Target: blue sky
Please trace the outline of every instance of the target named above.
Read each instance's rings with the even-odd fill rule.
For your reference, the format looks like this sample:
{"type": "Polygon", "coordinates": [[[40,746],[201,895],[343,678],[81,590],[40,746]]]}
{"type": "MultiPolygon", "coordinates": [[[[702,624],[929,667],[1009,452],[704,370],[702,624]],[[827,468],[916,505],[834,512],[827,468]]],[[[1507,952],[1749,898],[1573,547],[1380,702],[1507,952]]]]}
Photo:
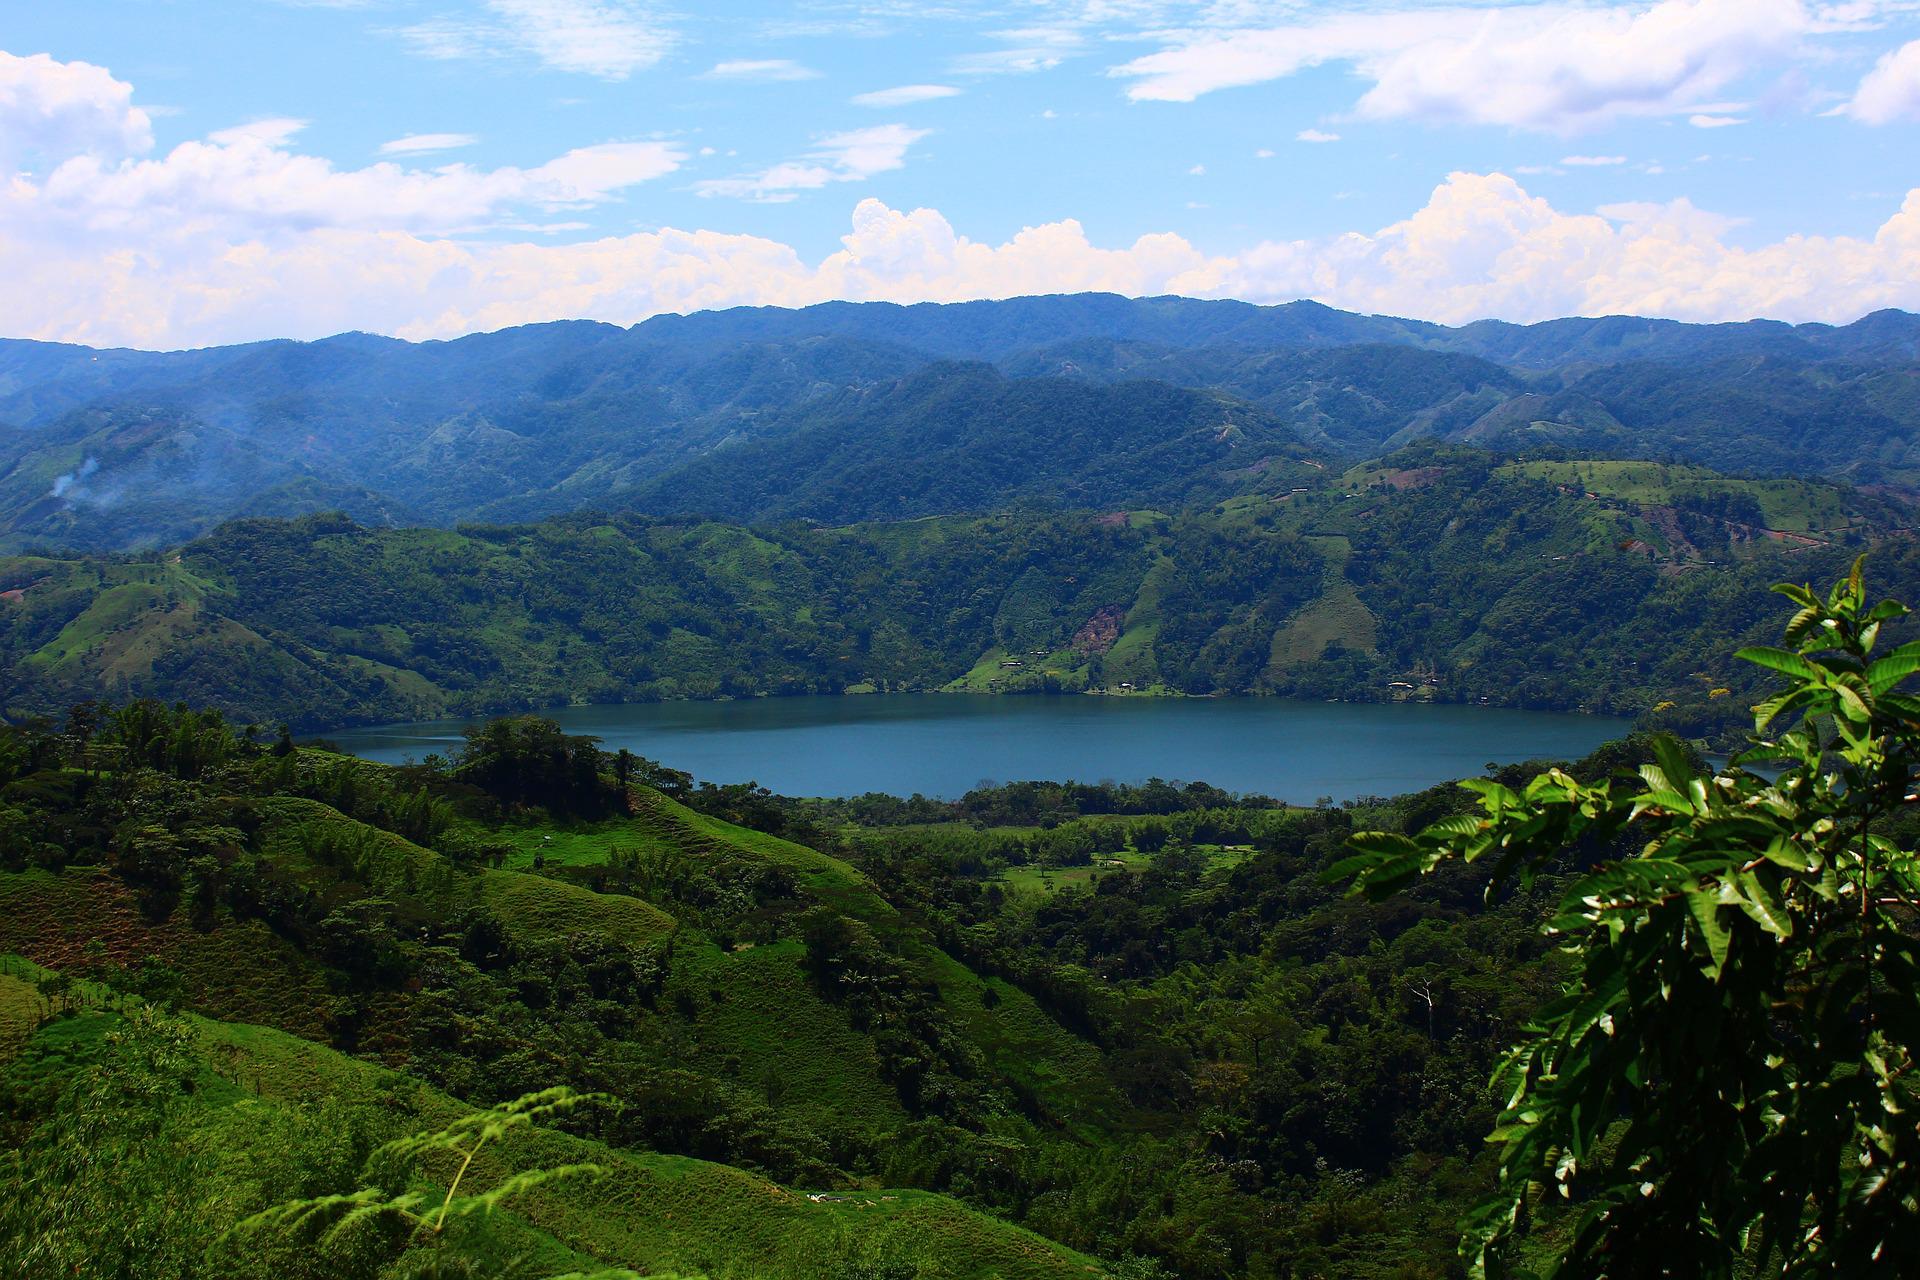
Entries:
{"type": "Polygon", "coordinates": [[[1451,321],[1616,310],[1711,318],[1848,319],[1879,306],[1920,304],[1920,0],[1554,0],[1550,3],[1262,0],[658,5],[620,0],[98,0],[62,5],[7,2],[0,46],[0,290],[17,300],[0,329],[15,335],[166,346],[358,327],[425,337],[579,314],[627,323],[661,310],[837,297],[952,298],[1089,288],[1326,302],[1451,321]]]}

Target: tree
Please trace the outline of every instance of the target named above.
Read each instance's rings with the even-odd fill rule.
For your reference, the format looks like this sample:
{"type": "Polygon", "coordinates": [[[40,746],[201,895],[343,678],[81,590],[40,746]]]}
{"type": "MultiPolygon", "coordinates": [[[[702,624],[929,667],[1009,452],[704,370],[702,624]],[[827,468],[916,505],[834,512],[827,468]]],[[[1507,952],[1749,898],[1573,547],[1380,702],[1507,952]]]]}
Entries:
{"type": "Polygon", "coordinates": [[[1785,688],[1755,708],[1754,748],[1715,773],[1698,774],[1676,742],[1664,739],[1637,779],[1586,783],[1553,768],[1517,792],[1490,780],[1469,780],[1481,811],[1441,820],[1412,837],[1374,832],[1353,838],[1354,854],[1333,870],[1368,896],[1386,897],[1450,860],[1492,862],[1488,893],[1531,882],[1572,849],[1591,861],[1574,871],[1546,928],[1574,958],[1574,974],[1505,1058],[1493,1081],[1505,1107],[1490,1138],[1501,1154],[1498,1190],[1465,1221],[1462,1250],[1479,1276],[1523,1276],[1516,1262],[1539,1203],[1560,1201],[1572,1216],[1550,1271],[1554,1277],[1920,1275],[1920,1098],[1913,1073],[1920,1048],[1920,868],[1912,850],[1914,781],[1920,762],[1920,699],[1898,690],[1920,667],[1920,641],[1874,656],[1882,626],[1909,612],[1897,602],[1868,605],[1858,564],[1825,598],[1796,585],[1776,588],[1797,606],[1782,648],[1742,649],[1740,656],[1784,677],[1785,688]]]}
{"type": "Polygon", "coordinates": [[[514,716],[494,720],[466,730],[466,743],[453,772],[457,779],[478,787],[507,805],[544,807],[556,816],[601,817],[613,807],[614,795],[599,775],[602,756],[595,737],[566,735],[554,721],[535,716],[514,716]]]}

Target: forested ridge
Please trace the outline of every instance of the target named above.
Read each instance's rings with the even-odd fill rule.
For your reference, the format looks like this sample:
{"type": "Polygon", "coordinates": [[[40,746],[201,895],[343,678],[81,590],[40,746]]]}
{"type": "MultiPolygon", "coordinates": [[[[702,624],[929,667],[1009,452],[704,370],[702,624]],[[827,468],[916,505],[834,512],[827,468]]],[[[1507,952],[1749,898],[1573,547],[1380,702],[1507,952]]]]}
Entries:
{"type": "Polygon", "coordinates": [[[1710,465],[1747,474],[1830,477],[1908,490],[1920,476],[1920,321],[1886,311],[1847,325],[1689,325],[1629,316],[1448,327],[1345,313],[1308,303],[1262,308],[1237,302],[1074,295],[937,306],[848,304],[663,316],[633,327],[557,322],[420,345],[364,334],[166,353],[0,342],[0,550],[45,546],[111,551],[184,543],[227,519],[343,510],[382,527],[533,520],[584,509],[685,512],[755,525],[790,516],[844,522],[995,512],[1022,496],[1061,506],[1201,504],[1262,488],[1267,470],[1305,459],[1340,468],[1420,440],[1710,465]]]}
{"type": "Polygon", "coordinates": [[[0,561],[0,650],[15,711],[52,710],[103,688],[117,698],[151,696],[220,708],[239,721],[286,722],[304,729],[588,702],[855,691],[1269,693],[1365,700],[1412,697],[1642,716],[1696,736],[1731,724],[1754,679],[1724,655],[1765,632],[1771,581],[1827,577],[1868,546],[1889,583],[1904,587],[1920,568],[1901,502],[1806,480],[1736,480],[1701,468],[1564,457],[1517,462],[1489,452],[1425,445],[1340,472],[1313,469],[1204,508],[1059,511],[1029,506],[1001,514],[828,527],[799,522],[752,526],[648,516],[579,514],[532,525],[387,530],[336,515],[234,522],[175,552],[151,557],[22,556],[0,561]]]}

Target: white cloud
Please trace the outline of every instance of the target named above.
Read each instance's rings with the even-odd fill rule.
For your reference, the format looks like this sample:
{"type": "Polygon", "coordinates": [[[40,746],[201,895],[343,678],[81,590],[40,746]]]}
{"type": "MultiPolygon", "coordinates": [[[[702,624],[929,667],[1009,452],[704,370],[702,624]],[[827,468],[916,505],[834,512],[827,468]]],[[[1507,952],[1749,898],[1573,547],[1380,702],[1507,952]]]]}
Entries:
{"type": "Polygon", "coordinates": [[[1194,164],[1188,171],[1188,176],[1205,176],[1207,171],[1204,164],[1194,164]]]}
{"type": "Polygon", "coordinates": [[[717,63],[706,75],[716,78],[781,82],[810,80],[820,78],[820,72],[789,59],[765,59],[761,60],[734,60],[717,63]]]}
{"type": "Polygon", "coordinates": [[[935,84],[915,84],[900,86],[856,95],[850,101],[855,105],[874,108],[893,108],[957,96],[962,92],[958,88],[935,84]]]}
{"type": "Polygon", "coordinates": [[[210,234],[162,221],[130,249],[111,236],[52,235],[23,217],[16,198],[0,203],[0,278],[10,298],[9,327],[22,335],[101,343],[177,345],[368,328],[414,337],[437,337],[534,321],[582,316],[626,324],[660,312],[755,304],[797,306],[835,298],[934,302],[1096,289],[1138,296],[1171,293],[1276,302],[1311,296],[1338,307],[1456,322],[1492,315],[1522,321],[1574,314],[1633,313],[1712,321],[1760,316],[1845,322],[1878,307],[1920,308],[1920,188],[1869,238],[1792,236],[1754,249],[1728,243],[1729,222],[1685,202],[1607,206],[1601,214],[1563,213],[1501,174],[1453,174],[1415,214],[1378,231],[1260,243],[1233,255],[1208,255],[1178,235],[1150,235],[1117,247],[1100,247],[1072,220],[1030,227],[999,245],[970,240],[933,209],[897,210],[862,199],[841,250],[813,263],[777,240],[705,231],[666,230],[567,244],[475,242],[404,231],[328,226],[276,236],[210,234]]]}
{"type": "Polygon", "coordinates": [[[1627,157],[1620,155],[1593,155],[1577,154],[1562,157],[1559,164],[1571,167],[1609,167],[1627,164],[1627,157]]]}
{"type": "Polygon", "coordinates": [[[1406,8],[1340,13],[1276,26],[1176,31],[1163,49],[1111,69],[1131,82],[1127,95],[1136,100],[1184,102],[1213,91],[1277,80],[1326,63],[1346,63],[1372,84],[1355,105],[1357,116],[1501,125],[1564,133],[1597,127],[1623,117],[1671,114],[1696,107],[1741,76],[1791,53],[1800,39],[1825,27],[1799,0],[1661,0],[1657,3],[1594,5],[1561,2],[1501,7],[1406,8]]]}
{"type": "Polygon", "coordinates": [[[152,147],[151,118],[132,103],[132,86],[113,77],[106,69],[84,62],[59,62],[44,54],[20,57],[0,50],[0,179],[33,160],[58,160],[80,154],[111,158],[144,153],[152,147]]]}
{"type": "Polygon", "coordinates": [[[1296,140],[1301,142],[1317,144],[1325,144],[1339,141],[1341,136],[1335,133],[1309,128],[1296,133],[1296,140]]]}
{"type": "MultiPolygon", "coordinates": [[[[576,149],[536,168],[412,167],[389,161],[347,171],[295,149],[302,122],[276,118],[235,126],[155,155],[128,88],[96,68],[12,59],[0,112],[9,137],[26,137],[52,168],[0,185],[0,293],[10,334],[87,342],[171,346],[369,328],[421,338],[572,316],[629,323],[660,312],[747,304],[802,305],[834,298],[943,301],[1082,290],[1243,298],[1264,303],[1309,296],[1336,306],[1449,321],[1626,312],[1708,321],[1758,316],[1845,321],[1878,307],[1920,308],[1920,188],[1869,237],[1790,236],[1757,247],[1733,242],[1734,221],[1683,201],[1605,205],[1596,213],[1565,213],[1503,174],[1454,173],[1411,215],[1386,227],[1308,239],[1271,238],[1234,253],[1208,254],[1174,233],[1101,247],[1072,219],[1030,227],[1000,244],[970,240],[933,209],[900,210],[862,199],[839,251],[813,262],[774,239],[676,228],[569,243],[543,238],[585,229],[559,210],[601,203],[681,165],[683,153],[669,142],[610,143],[576,149]]],[[[830,135],[797,160],[714,188],[715,193],[774,199],[899,168],[925,132],[894,124],[830,135]]]]}
{"type": "Polygon", "coordinates": [[[955,75],[988,76],[1007,74],[1027,74],[1054,69],[1067,58],[1081,52],[1086,42],[1085,34],[1074,25],[1022,28],[992,33],[994,38],[1003,42],[1001,48],[958,56],[950,61],[949,68],[955,75]]]}
{"type": "Polygon", "coordinates": [[[1713,129],[1737,126],[1747,122],[1744,118],[1735,116],[1699,113],[1689,117],[1689,124],[1696,128],[1713,129]]]}
{"type": "Polygon", "coordinates": [[[1272,150],[1267,148],[1262,148],[1255,151],[1255,158],[1260,159],[1273,159],[1276,153],[1272,150]]]}
{"type": "Polygon", "coordinates": [[[84,152],[62,161],[41,183],[16,182],[4,211],[8,221],[60,236],[81,230],[136,250],[153,234],[276,237],[326,228],[435,233],[478,228],[514,207],[567,208],[603,203],[627,188],[676,170],[683,156],[674,145],[659,142],[611,143],[577,149],[537,167],[482,170],[457,163],[426,171],[384,161],[355,171],[336,169],[329,161],[290,149],[304,122],[276,118],[222,130],[155,158],[108,161],[84,152]]]}
{"type": "Polygon", "coordinates": [[[799,159],[783,162],[760,172],[733,178],[706,180],[695,184],[695,191],[704,196],[724,196],[773,203],[790,202],[801,191],[818,189],[837,182],[857,181],[904,166],[908,149],[931,131],[890,123],[821,137],[813,150],[799,159]]]}
{"type": "Polygon", "coordinates": [[[1920,39],[1886,54],[1862,80],[1853,97],[1843,108],[1845,113],[1867,124],[1882,125],[1905,119],[1920,120],[1920,39]]]}
{"type": "Polygon", "coordinates": [[[382,144],[378,151],[384,155],[412,155],[438,152],[468,147],[478,143],[476,135],[460,133],[428,133],[407,135],[382,144]]]}
{"type": "Polygon", "coordinates": [[[647,6],[630,0],[483,0],[484,18],[441,16],[401,29],[397,32],[419,55],[439,59],[479,59],[512,56],[532,57],[548,69],[619,81],[658,64],[677,43],[674,31],[647,6]]]}

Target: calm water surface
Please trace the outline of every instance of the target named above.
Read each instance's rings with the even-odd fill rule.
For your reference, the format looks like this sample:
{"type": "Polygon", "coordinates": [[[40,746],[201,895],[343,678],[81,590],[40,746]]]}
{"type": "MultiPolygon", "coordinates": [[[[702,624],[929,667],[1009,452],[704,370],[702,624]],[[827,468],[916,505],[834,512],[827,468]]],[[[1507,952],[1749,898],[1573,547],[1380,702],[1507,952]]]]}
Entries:
{"type": "MultiPolygon", "coordinates": [[[[1488,762],[1575,758],[1626,732],[1629,722],[1611,718],[1460,706],[1335,704],[1272,698],[1181,699],[924,695],[789,698],[572,707],[545,712],[571,733],[597,735],[607,750],[627,749],[714,782],[756,781],[784,795],[843,796],[872,791],[954,798],[982,782],[1036,779],[1139,782],[1151,777],[1207,783],[1299,803],[1401,793],[1480,772],[1488,762]]],[[[450,720],[341,731],[328,735],[349,752],[393,763],[457,749],[465,720],[450,720]]]]}

